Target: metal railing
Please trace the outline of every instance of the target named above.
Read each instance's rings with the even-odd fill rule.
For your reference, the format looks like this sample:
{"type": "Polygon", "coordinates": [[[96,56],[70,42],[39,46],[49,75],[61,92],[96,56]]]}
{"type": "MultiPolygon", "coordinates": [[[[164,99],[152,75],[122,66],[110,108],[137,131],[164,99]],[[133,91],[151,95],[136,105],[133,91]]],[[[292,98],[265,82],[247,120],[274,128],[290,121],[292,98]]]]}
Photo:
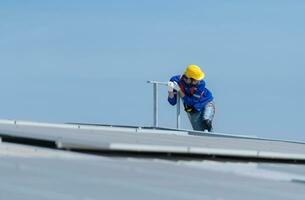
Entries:
{"type": "MultiPolygon", "coordinates": [[[[159,125],[158,110],[159,106],[158,101],[158,86],[160,85],[167,86],[168,84],[168,82],[151,81],[147,81],[147,83],[153,84],[153,126],[157,128],[159,125]]],[[[176,128],[179,129],[180,129],[180,120],[181,116],[180,107],[180,97],[178,93],[177,96],[177,103],[176,120],[176,128]]]]}

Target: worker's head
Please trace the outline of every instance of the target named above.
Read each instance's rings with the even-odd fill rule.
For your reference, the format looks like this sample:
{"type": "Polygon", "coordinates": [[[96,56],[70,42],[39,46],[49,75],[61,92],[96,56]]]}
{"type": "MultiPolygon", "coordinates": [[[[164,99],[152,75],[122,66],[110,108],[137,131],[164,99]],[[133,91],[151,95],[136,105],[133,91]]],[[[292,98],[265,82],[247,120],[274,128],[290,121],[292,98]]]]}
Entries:
{"type": "Polygon", "coordinates": [[[200,81],[200,80],[204,79],[205,75],[203,71],[201,70],[199,66],[195,65],[191,64],[193,65],[188,65],[188,66],[185,71],[182,77],[184,81],[188,84],[192,84],[195,85],[199,83],[200,81]]]}

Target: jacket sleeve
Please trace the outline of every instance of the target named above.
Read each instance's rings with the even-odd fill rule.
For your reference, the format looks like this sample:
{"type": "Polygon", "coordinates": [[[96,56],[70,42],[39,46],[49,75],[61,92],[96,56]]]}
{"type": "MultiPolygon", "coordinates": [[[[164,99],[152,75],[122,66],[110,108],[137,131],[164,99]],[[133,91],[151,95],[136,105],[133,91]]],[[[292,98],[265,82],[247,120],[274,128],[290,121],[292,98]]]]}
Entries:
{"type": "MultiPolygon", "coordinates": [[[[172,98],[168,97],[168,102],[172,105],[176,105],[177,101],[177,93],[178,92],[174,91],[174,97],[172,98]]],[[[174,81],[178,83],[179,81],[179,79],[180,75],[176,75],[172,77],[171,77],[170,81],[174,81]]]]}
{"type": "Polygon", "coordinates": [[[172,105],[174,105],[172,106],[176,105],[177,101],[177,93],[176,95],[175,93],[173,98],[168,97],[168,102],[172,105]]]}

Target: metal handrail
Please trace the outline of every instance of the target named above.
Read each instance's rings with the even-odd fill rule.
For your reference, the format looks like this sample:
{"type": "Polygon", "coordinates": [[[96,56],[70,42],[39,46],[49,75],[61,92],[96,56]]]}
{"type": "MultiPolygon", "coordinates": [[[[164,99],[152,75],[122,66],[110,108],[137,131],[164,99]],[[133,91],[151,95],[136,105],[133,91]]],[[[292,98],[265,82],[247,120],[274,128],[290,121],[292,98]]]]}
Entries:
{"type": "MultiPolygon", "coordinates": [[[[167,86],[168,84],[168,82],[152,81],[147,81],[147,83],[153,84],[153,100],[154,98],[153,107],[153,126],[157,128],[159,126],[158,111],[159,104],[158,103],[158,86],[160,85],[167,86]]],[[[181,115],[180,108],[180,97],[178,93],[177,94],[177,103],[176,120],[176,128],[179,129],[180,129],[180,121],[181,117],[179,116],[181,115]]]]}

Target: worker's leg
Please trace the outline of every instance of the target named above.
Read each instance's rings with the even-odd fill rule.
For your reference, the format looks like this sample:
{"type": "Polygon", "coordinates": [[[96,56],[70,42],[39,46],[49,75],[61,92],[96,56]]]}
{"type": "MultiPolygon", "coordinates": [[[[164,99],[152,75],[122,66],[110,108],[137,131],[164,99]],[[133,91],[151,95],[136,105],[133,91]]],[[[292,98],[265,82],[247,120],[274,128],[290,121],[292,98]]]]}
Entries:
{"type": "Polygon", "coordinates": [[[203,131],[203,125],[202,120],[203,116],[203,112],[190,112],[192,113],[187,113],[192,126],[194,130],[199,131],[203,131]]]}
{"type": "Polygon", "coordinates": [[[206,104],[206,105],[203,111],[204,112],[203,115],[203,130],[207,130],[209,132],[213,131],[212,130],[212,123],[215,113],[215,105],[213,101],[206,104]]]}
{"type": "Polygon", "coordinates": [[[206,130],[210,132],[212,131],[212,122],[214,117],[215,111],[215,106],[214,102],[210,102],[199,112],[194,112],[188,113],[188,116],[192,126],[194,130],[200,131],[204,131],[206,130]]]}

